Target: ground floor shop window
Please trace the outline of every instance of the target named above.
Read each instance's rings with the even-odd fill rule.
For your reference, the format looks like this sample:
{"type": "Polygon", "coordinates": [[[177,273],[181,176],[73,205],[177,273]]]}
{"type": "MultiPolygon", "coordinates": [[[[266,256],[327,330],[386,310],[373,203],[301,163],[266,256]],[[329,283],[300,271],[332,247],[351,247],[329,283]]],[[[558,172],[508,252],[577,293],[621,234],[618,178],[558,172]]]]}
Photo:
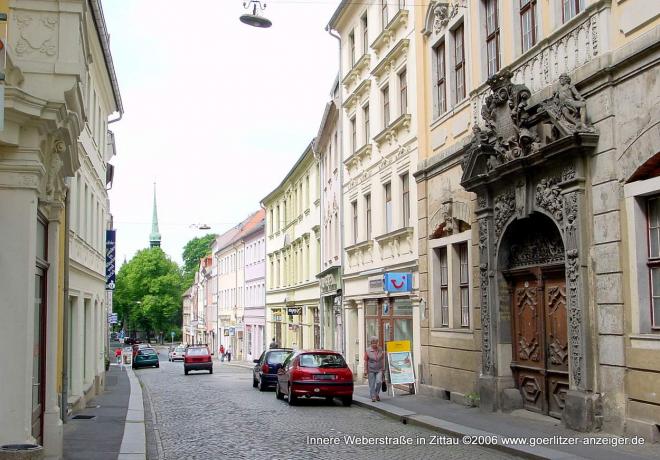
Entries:
{"type": "Polygon", "coordinates": [[[365,329],[366,335],[365,340],[373,336],[378,337],[381,348],[385,346],[385,342],[397,340],[408,340],[412,342],[413,338],[412,327],[412,301],[408,298],[380,298],[382,299],[365,300],[365,329]]]}

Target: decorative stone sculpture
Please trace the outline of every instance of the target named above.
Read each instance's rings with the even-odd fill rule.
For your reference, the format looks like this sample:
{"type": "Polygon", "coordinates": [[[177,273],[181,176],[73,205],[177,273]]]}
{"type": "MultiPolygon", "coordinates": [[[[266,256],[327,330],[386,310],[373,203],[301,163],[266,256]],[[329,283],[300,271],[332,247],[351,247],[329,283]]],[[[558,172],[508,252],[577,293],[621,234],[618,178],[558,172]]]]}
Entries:
{"type": "Polygon", "coordinates": [[[565,73],[560,75],[559,80],[559,87],[555,91],[552,98],[542,103],[543,106],[549,115],[554,119],[565,129],[570,132],[595,132],[594,128],[588,125],[586,115],[586,101],[572,83],[570,77],[565,73]]]}
{"type": "Polygon", "coordinates": [[[446,27],[450,20],[458,14],[458,10],[459,6],[452,2],[447,3],[443,2],[444,3],[439,3],[435,6],[433,11],[434,17],[433,28],[436,33],[440,32],[444,27],[446,27]]]}

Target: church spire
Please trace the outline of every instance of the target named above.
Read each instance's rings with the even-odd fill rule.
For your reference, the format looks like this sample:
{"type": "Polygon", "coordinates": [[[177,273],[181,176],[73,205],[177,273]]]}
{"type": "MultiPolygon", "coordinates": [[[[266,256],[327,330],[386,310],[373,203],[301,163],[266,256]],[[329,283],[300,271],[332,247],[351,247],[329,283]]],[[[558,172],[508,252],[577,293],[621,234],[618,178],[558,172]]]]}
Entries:
{"type": "Polygon", "coordinates": [[[160,247],[161,243],[161,236],[159,232],[158,219],[157,215],[156,192],[156,185],[154,181],[154,197],[153,204],[152,225],[152,229],[150,235],[150,248],[156,247],[160,247]]]}

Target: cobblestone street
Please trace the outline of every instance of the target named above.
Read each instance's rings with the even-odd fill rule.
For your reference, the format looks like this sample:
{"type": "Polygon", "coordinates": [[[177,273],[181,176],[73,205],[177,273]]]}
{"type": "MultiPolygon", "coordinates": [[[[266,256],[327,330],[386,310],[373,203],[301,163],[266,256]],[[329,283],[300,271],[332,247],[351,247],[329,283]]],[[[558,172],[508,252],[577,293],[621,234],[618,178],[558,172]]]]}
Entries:
{"type": "Polygon", "coordinates": [[[338,401],[331,405],[322,400],[303,400],[297,407],[289,407],[285,402],[277,400],[273,391],[261,392],[253,388],[251,370],[214,362],[214,374],[199,372],[184,376],[182,362],[169,363],[161,352],[160,369],[143,369],[135,371],[149,395],[155,416],[153,427],[161,441],[163,459],[201,458],[282,459],[300,458],[365,459],[486,459],[512,458],[502,453],[478,447],[458,445],[435,445],[442,437],[438,434],[422,428],[406,425],[367,409],[356,407],[345,408],[338,401]],[[362,442],[377,439],[392,443],[398,440],[406,440],[414,445],[357,445],[345,441],[348,436],[356,436],[362,442]],[[322,437],[338,438],[338,445],[312,445],[307,438],[322,437]]]}

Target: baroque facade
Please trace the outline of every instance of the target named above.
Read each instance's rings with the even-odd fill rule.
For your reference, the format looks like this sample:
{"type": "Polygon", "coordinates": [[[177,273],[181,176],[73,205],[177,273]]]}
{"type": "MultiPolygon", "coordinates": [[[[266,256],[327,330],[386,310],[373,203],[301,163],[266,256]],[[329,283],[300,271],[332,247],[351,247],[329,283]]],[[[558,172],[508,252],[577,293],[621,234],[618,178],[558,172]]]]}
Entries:
{"type": "Polygon", "coordinates": [[[511,2],[474,0],[461,3],[432,2],[427,8],[425,30],[426,73],[428,154],[419,164],[420,228],[420,254],[426,249],[430,284],[422,293],[429,307],[429,318],[421,323],[426,341],[424,369],[430,385],[461,393],[478,391],[482,410],[507,410],[520,407],[559,418],[569,427],[582,431],[598,429],[619,433],[640,434],[657,441],[659,371],[658,310],[655,292],[657,249],[657,213],[658,85],[654,84],[658,69],[660,34],[658,11],[648,12],[635,1],[511,2]],[[458,271],[448,269],[451,250],[467,241],[467,283],[463,284],[463,249],[458,249],[458,271]],[[468,346],[457,367],[453,351],[461,340],[468,346]],[[471,321],[464,331],[451,330],[463,325],[463,310],[471,321]],[[471,71],[460,74],[459,60],[471,71]],[[463,81],[468,87],[458,92],[457,83],[463,81]]]}
{"type": "Polygon", "coordinates": [[[0,332],[7,343],[13,343],[12,352],[1,359],[3,392],[0,401],[0,443],[37,443],[43,445],[46,458],[62,458],[62,423],[71,407],[78,407],[103,389],[107,306],[105,287],[105,231],[111,224],[106,182],[112,175],[108,161],[114,154],[113,136],[108,127],[110,114],[123,111],[109,47],[108,36],[99,0],[69,2],[65,9],[57,2],[1,2],[0,7],[8,16],[7,65],[4,86],[4,128],[0,133],[0,211],[2,255],[0,289],[3,293],[0,306],[4,319],[0,332]]]}
{"type": "Polygon", "coordinates": [[[275,190],[260,202],[266,213],[266,324],[265,343],[271,343],[273,337],[280,346],[301,349],[320,348],[320,326],[319,289],[316,277],[320,270],[320,181],[318,164],[314,157],[311,142],[296,163],[275,190]]]}
{"type": "Polygon", "coordinates": [[[332,17],[327,29],[337,31],[340,38],[340,70],[341,92],[338,124],[341,134],[340,152],[343,165],[342,182],[342,239],[343,243],[342,294],[345,324],[344,329],[347,361],[358,377],[363,374],[362,356],[369,336],[377,336],[381,344],[393,340],[411,340],[415,366],[420,362],[421,353],[419,331],[419,298],[415,295],[422,280],[417,276],[417,199],[413,176],[417,162],[417,79],[415,17],[416,8],[403,2],[376,2],[369,4],[342,1],[332,17]],[[402,273],[413,278],[410,290],[392,295],[382,280],[388,272],[402,273]]]}

